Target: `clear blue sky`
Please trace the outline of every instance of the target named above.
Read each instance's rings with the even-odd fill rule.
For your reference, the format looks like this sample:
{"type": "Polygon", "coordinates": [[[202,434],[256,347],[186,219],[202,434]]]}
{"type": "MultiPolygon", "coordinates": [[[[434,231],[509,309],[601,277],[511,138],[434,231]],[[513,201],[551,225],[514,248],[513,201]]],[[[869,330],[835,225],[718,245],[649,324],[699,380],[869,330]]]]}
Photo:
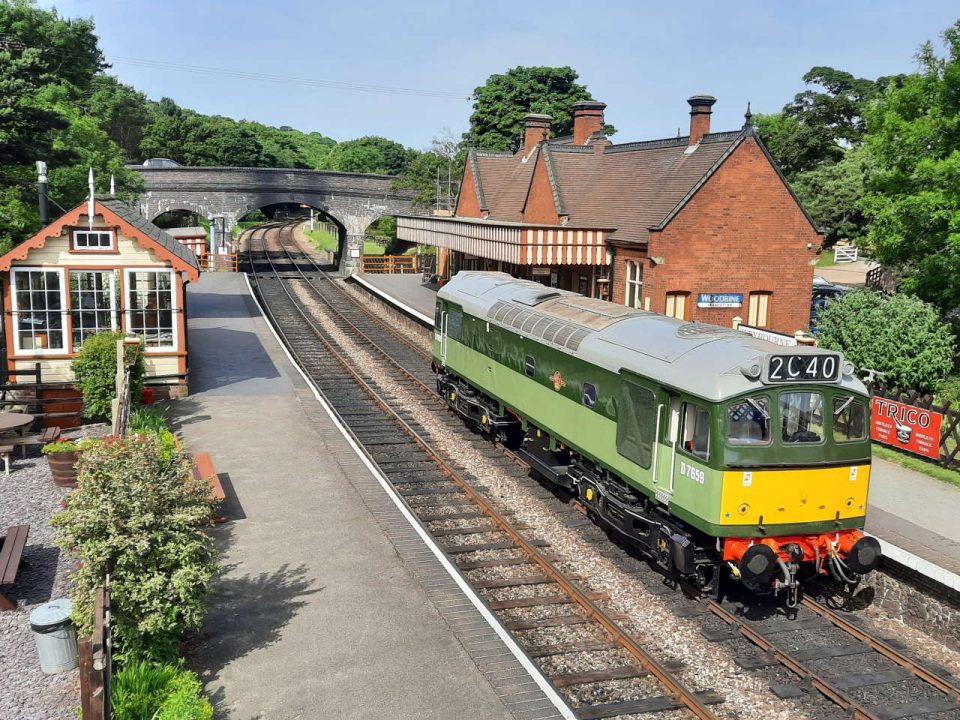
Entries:
{"type": "Polygon", "coordinates": [[[321,132],[338,140],[378,134],[421,149],[445,127],[458,134],[466,129],[471,108],[467,96],[490,75],[518,65],[571,65],[596,98],[608,102],[607,119],[618,127],[617,142],[672,136],[689,125],[687,97],[701,92],[717,96],[712,129],[738,129],[748,99],[756,112],[776,112],[802,88],[801,75],[814,65],[829,65],[866,78],[914,70],[912,57],[923,40],[939,41],[941,31],[960,17],[957,0],[756,1],[726,2],[631,2],[627,0],[572,2],[381,0],[377,1],[241,0],[41,0],[44,6],[55,5],[65,17],[92,16],[114,73],[155,100],[165,95],[198,111],[321,132]],[[254,80],[174,70],[136,60],[160,61],[270,75],[456,93],[460,98],[410,96],[254,80]]]}

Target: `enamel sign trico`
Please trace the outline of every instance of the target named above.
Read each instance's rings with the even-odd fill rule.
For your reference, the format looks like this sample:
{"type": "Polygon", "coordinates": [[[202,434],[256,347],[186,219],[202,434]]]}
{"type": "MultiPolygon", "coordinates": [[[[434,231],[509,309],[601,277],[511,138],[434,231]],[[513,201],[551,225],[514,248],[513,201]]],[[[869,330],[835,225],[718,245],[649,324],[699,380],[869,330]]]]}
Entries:
{"type": "Polygon", "coordinates": [[[872,400],[872,419],[871,436],[873,440],[913,453],[936,459],[940,457],[940,440],[943,415],[934,411],[906,404],[890,399],[874,396],[872,400]]]}

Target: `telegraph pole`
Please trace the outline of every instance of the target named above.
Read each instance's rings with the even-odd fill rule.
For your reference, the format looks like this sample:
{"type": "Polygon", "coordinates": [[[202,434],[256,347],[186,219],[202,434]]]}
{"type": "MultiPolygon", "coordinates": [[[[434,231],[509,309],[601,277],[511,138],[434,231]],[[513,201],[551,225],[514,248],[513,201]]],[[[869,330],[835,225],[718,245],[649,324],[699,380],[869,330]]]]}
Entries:
{"type": "Polygon", "coordinates": [[[36,161],[36,167],[38,174],[39,200],[39,211],[41,227],[46,227],[49,221],[48,200],[48,188],[47,167],[45,161],[36,161]]]}

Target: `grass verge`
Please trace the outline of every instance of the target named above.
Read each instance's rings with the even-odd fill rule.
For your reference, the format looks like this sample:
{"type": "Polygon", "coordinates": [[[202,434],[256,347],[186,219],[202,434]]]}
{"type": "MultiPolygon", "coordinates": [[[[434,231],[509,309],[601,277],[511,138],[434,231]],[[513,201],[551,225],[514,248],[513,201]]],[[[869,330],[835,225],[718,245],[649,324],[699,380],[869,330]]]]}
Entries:
{"type": "Polygon", "coordinates": [[[835,258],[833,250],[825,251],[818,257],[816,267],[826,267],[835,265],[835,258]]]}
{"type": "Polygon", "coordinates": [[[305,234],[319,251],[325,251],[336,252],[339,244],[339,239],[335,236],[325,230],[319,228],[314,230],[305,229],[305,234]]]}
{"type": "Polygon", "coordinates": [[[882,459],[896,464],[907,469],[924,474],[935,479],[960,487],[960,471],[947,468],[935,463],[916,456],[906,454],[890,448],[874,443],[873,448],[873,454],[874,458],[882,459]]]}

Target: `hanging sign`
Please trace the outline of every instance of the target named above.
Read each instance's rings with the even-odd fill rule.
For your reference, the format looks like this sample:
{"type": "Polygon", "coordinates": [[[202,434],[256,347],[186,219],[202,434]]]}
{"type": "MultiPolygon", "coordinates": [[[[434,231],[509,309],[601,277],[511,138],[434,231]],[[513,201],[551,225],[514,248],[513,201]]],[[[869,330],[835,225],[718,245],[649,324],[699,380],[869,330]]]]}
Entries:
{"type": "Polygon", "coordinates": [[[936,459],[940,457],[940,440],[943,415],[938,412],[906,404],[890,399],[874,396],[872,402],[871,436],[873,440],[916,454],[936,459]]]}
{"type": "Polygon", "coordinates": [[[742,306],[744,297],[742,293],[699,293],[697,305],[701,308],[737,308],[742,306]]]}

